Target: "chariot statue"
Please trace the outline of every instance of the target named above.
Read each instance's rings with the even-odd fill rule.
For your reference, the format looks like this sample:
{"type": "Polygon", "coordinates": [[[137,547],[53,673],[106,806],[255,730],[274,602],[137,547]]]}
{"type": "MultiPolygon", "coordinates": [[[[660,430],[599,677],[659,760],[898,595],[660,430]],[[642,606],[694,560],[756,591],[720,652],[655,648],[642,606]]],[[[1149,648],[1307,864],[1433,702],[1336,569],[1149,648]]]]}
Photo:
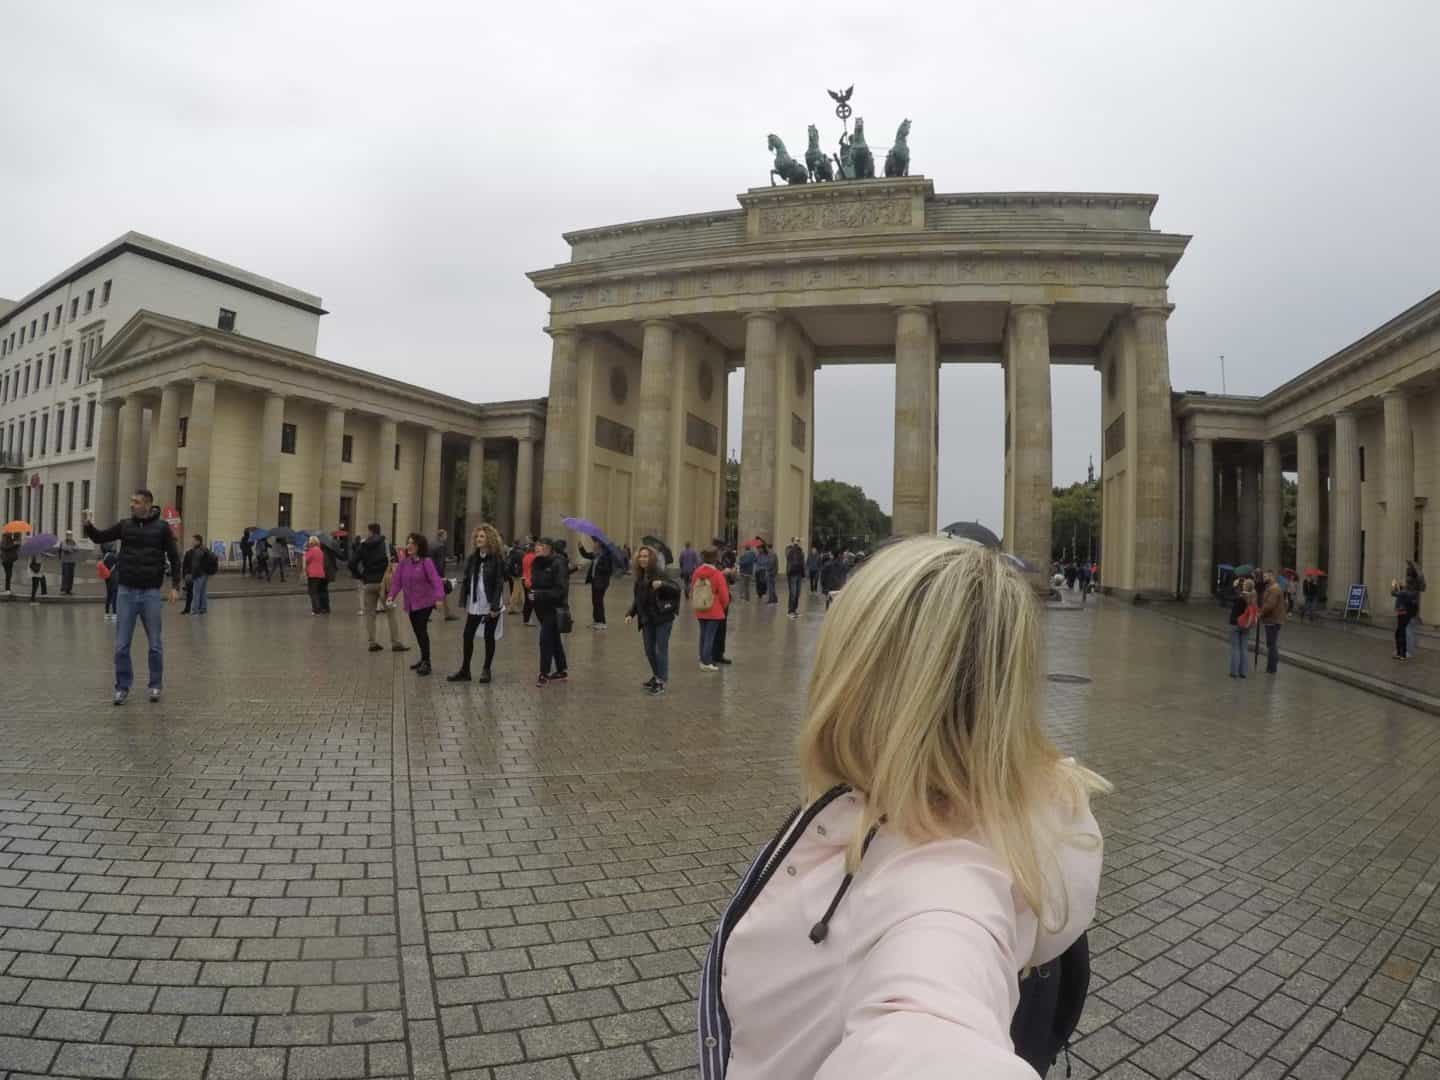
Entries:
{"type": "MultiPolygon", "coordinates": [[[[856,116],[853,134],[848,122],[853,113],[850,101],[854,88],[853,84],[842,91],[826,90],[836,104],[835,113],[842,122],[843,128],[837,153],[830,155],[821,150],[818,128],[813,124],[808,126],[808,142],[803,164],[790,156],[783,140],[776,133],[768,135],[768,145],[774,157],[770,174],[771,186],[776,185],[777,177],[789,184],[872,179],[876,176],[875,153],[866,141],[863,118],[856,116]]],[[[910,158],[908,140],[911,122],[906,118],[900,124],[893,144],[885,155],[883,168],[885,177],[904,177],[909,175],[910,158]]]]}

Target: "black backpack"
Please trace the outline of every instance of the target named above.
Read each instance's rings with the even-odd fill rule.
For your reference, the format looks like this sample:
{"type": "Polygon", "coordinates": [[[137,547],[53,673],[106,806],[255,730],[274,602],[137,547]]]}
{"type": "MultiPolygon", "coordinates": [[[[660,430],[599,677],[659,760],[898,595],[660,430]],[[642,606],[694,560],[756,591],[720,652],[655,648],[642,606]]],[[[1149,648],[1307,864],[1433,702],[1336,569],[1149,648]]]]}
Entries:
{"type": "Polygon", "coordinates": [[[217,557],[213,551],[207,551],[204,556],[203,561],[203,567],[204,573],[208,576],[212,576],[218,574],[219,570],[219,566],[217,557]]]}
{"type": "Polygon", "coordinates": [[[1011,1035],[1016,1054],[1027,1062],[1043,1079],[1062,1051],[1066,1051],[1084,1008],[1090,980],[1090,960],[1087,935],[1083,935],[1059,957],[1034,969],[1019,983],[1020,997],[1011,1025],[1011,1035]]]}

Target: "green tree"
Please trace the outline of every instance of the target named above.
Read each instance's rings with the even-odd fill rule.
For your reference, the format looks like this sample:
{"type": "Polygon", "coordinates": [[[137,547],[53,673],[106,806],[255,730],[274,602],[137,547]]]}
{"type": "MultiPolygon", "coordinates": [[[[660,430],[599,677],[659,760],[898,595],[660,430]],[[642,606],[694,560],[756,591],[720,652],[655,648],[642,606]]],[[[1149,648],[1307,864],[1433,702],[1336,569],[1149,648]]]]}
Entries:
{"type": "Polygon", "coordinates": [[[725,493],[725,518],[722,524],[723,536],[732,544],[738,543],[738,522],[739,480],[740,468],[738,459],[732,456],[725,462],[724,471],[725,493]]]}
{"type": "MultiPolygon", "coordinates": [[[[1296,507],[1298,495],[1298,486],[1296,482],[1282,476],[1281,483],[1282,519],[1280,540],[1282,566],[1292,568],[1298,571],[1305,569],[1297,565],[1297,526],[1296,507]]],[[[1281,568],[1267,567],[1268,570],[1277,570],[1281,568]]]]}
{"type": "Polygon", "coordinates": [[[1099,480],[1092,479],[1084,482],[1077,482],[1065,488],[1053,488],[1052,493],[1052,559],[1063,561],[1075,558],[1099,558],[1101,529],[1101,496],[1099,480]]]}
{"type": "Polygon", "coordinates": [[[868,547],[891,534],[891,518],[858,486],[831,479],[816,481],[813,488],[811,541],[823,547],[836,544],[868,547]]]}

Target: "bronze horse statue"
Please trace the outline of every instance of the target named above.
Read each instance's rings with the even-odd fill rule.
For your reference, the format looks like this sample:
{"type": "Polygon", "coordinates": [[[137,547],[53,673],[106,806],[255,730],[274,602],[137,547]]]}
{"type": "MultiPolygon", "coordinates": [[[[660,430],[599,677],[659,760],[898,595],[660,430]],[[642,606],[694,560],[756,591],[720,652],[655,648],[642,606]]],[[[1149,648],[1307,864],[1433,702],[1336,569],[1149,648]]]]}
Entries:
{"type": "Polygon", "coordinates": [[[812,124],[808,129],[809,144],[805,156],[805,162],[812,182],[829,181],[834,180],[834,172],[829,159],[819,147],[819,135],[816,126],[812,124]]]}
{"type": "Polygon", "coordinates": [[[875,177],[875,167],[874,156],[865,139],[863,118],[856,117],[854,134],[850,142],[849,148],[853,169],[853,178],[858,179],[871,179],[875,177]]]}
{"type": "Polygon", "coordinates": [[[899,126],[894,144],[887,154],[884,167],[885,177],[903,177],[909,175],[909,165],[910,157],[907,138],[910,130],[910,120],[905,118],[899,126]]]}
{"type": "Polygon", "coordinates": [[[789,184],[802,184],[808,181],[808,173],[806,167],[790,156],[783,141],[779,136],[772,133],[768,137],[768,148],[775,153],[775,158],[770,174],[771,185],[775,186],[775,178],[777,174],[789,184]]]}

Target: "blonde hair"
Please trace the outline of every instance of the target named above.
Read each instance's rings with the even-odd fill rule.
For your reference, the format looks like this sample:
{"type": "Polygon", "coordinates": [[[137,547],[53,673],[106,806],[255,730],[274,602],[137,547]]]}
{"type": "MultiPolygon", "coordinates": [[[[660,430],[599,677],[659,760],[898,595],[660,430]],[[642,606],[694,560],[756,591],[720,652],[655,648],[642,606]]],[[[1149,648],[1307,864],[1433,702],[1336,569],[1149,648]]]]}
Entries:
{"type": "Polygon", "coordinates": [[[503,554],[502,541],[498,530],[494,525],[487,522],[479,525],[472,531],[472,541],[473,543],[473,531],[482,532],[487,542],[487,548],[490,554],[498,556],[503,554]]]}
{"type": "Polygon", "coordinates": [[[801,768],[807,803],[840,782],[865,795],[865,811],[847,860],[849,870],[858,869],[865,834],[882,821],[915,844],[977,831],[1009,866],[1018,892],[1043,920],[1048,906],[1041,854],[1052,856],[1054,843],[1036,834],[1038,812],[1058,796],[1077,809],[1086,793],[1111,790],[1104,778],[1063,758],[1039,727],[1040,625],[1034,591],[1004,555],[978,545],[940,537],[915,537],[883,547],[856,572],[827,614],[809,684],[808,715],[800,740],[801,768]]]}

